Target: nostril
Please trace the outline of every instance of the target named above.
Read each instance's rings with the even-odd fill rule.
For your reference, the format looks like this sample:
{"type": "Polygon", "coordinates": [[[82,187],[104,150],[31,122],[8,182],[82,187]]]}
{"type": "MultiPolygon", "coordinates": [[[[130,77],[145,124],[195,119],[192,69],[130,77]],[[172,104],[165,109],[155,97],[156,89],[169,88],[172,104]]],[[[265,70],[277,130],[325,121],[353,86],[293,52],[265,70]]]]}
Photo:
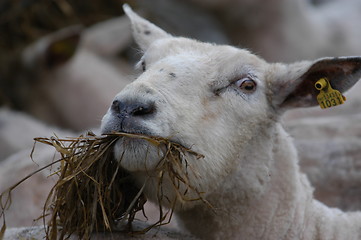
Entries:
{"type": "Polygon", "coordinates": [[[111,107],[111,111],[116,114],[123,118],[125,117],[136,116],[141,116],[148,115],[154,113],[156,109],[155,104],[154,102],[147,102],[129,101],[123,100],[125,101],[115,100],[112,103],[111,107]]]}
{"type": "Polygon", "coordinates": [[[114,100],[112,103],[111,108],[114,112],[119,113],[120,111],[120,105],[119,107],[120,103],[118,100],[114,100]]]}
{"type": "Polygon", "coordinates": [[[137,107],[136,106],[132,112],[132,115],[135,116],[140,116],[147,115],[151,114],[155,112],[155,104],[153,103],[149,103],[145,104],[139,105],[137,107]]]}

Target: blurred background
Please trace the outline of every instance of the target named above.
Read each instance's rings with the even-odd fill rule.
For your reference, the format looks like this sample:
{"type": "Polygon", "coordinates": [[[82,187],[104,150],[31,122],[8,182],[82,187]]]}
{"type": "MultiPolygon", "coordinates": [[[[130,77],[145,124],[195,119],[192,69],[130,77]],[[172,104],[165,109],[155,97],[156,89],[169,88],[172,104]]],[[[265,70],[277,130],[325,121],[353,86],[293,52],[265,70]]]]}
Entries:
{"type": "MultiPolygon", "coordinates": [[[[14,175],[35,169],[29,157],[34,137],[49,136],[55,133],[61,136],[73,136],[90,129],[96,132],[101,119],[116,93],[133,80],[138,74],[133,66],[142,55],[132,39],[129,20],[123,16],[122,3],[128,3],[141,15],[170,33],[219,44],[228,44],[247,49],[271,62],[290,62],[314,59],[327,56],[361,56],[361,0],[142,0],[95,0],[91,1],[71,0],[1,0],[0,5],[0,192],[15,181],[14,175]]],[[[348,210],[361,209],[361,82],[347,94],[348,101],[344,105],[325,110],[317,108],[295,110],[286,114],[284,121],[300,152],[301,168],[305,171],[316,188],[314,195],[326,204],[348,210]]],[[[26,207],[16,209],[20,213],[29,210],[32,203],[35,209],[41,206],[44,193],[49,188],[45,174],[35,183],[29,182],[25,188],[43,187],[43,191],[29,193],[19,190],[17,199],[28,198],[30,193],[34,201],[18,204],[26,207]]],[[[29,216],[14,213],[11,226],[22,226],[27,224],[29,216]]],[[[51,153],[39,151],[38,159],[44,159],[44,163],[51,160],[51,153]]]]}

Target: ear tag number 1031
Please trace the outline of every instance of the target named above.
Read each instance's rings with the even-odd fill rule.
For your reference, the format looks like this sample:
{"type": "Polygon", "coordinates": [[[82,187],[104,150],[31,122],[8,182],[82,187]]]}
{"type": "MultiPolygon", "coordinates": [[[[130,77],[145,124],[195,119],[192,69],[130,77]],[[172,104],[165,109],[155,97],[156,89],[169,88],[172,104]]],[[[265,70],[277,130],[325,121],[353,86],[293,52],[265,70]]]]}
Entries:
{"type": "Polygon", "coordinates": [[[332,88],[327,78],[322,78],[315,83],[315,88],[321,92],[317,95],[317,100],[319,104],[322,109],[328,108],[343,104],[346,100],[345,96],[342,95],[339,91],[332,88]]]}

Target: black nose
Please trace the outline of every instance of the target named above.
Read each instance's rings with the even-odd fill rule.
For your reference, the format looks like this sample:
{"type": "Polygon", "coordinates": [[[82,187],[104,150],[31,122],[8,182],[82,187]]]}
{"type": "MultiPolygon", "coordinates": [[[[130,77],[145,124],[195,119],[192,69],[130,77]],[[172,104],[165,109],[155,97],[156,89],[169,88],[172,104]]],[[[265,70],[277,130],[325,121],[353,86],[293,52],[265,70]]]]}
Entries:
{"type": "Polygon", "coordinates": [[[141,117],[143,116],[150,115],[155,112],[156,108],[154,102],[130,102],[124,101],[114,100],[111,108],[114,113],[118,114],[122,117],[126,117],[137,116],[141,117]]]}

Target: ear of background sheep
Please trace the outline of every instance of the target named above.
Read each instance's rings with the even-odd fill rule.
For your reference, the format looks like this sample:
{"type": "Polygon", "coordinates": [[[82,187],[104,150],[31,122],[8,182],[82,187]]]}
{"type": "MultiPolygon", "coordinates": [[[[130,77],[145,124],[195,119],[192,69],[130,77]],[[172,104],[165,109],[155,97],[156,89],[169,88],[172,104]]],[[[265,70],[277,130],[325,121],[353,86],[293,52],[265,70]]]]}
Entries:
{"type": "Polygon", "coordinates": [[[68,61],[76,52],[82,31],[82,26],[71,26],[44,37],[32,44],[24,50],[22,57],[22,61],[25,67],[33,70],[37,68],[52,68],[60,65],[68,61]]]}
{"type": "Polygon", "coordinates": [[[153,24],[136,14],[127,4],[123,4],[123,9],[126,14],[130,19],[132,24],[133,36],[135,40],[142,50],[144,51],[148,48],[150,44],[159,39],[171,37],[171,35],[165,32],[165,31],[153,24]]]}
{"type": "Polygon", "coordinates": [[[81,43],[79,47],[84,48],[100,56],[109,57],[115,57],[129,47],[132,43],[133,39],[130,27],[130,21],[127,16],[123,15],[123,16],[111,19],[97,23],[92,26],[86,28],[82,33],[81,43]]]}
{"type": "Polygon", "coordinates": [[[338,58],[325,58],[319,59],[313,62],[303,62],[287,65],[280,65],[276,66],[276,76],[272,77],[274,81],[270,84],[271,88],[270,93],[271,94],[270,98],[275,109],[276,109],[282,112],[288,109],[299,107],[309,107],[318,105],[317,98],[319,92],[314,85],[321,78],[327,77],[332,87],[343,93],[352,87],[361,77],[361,57],[340,57],[338,58]]]}

